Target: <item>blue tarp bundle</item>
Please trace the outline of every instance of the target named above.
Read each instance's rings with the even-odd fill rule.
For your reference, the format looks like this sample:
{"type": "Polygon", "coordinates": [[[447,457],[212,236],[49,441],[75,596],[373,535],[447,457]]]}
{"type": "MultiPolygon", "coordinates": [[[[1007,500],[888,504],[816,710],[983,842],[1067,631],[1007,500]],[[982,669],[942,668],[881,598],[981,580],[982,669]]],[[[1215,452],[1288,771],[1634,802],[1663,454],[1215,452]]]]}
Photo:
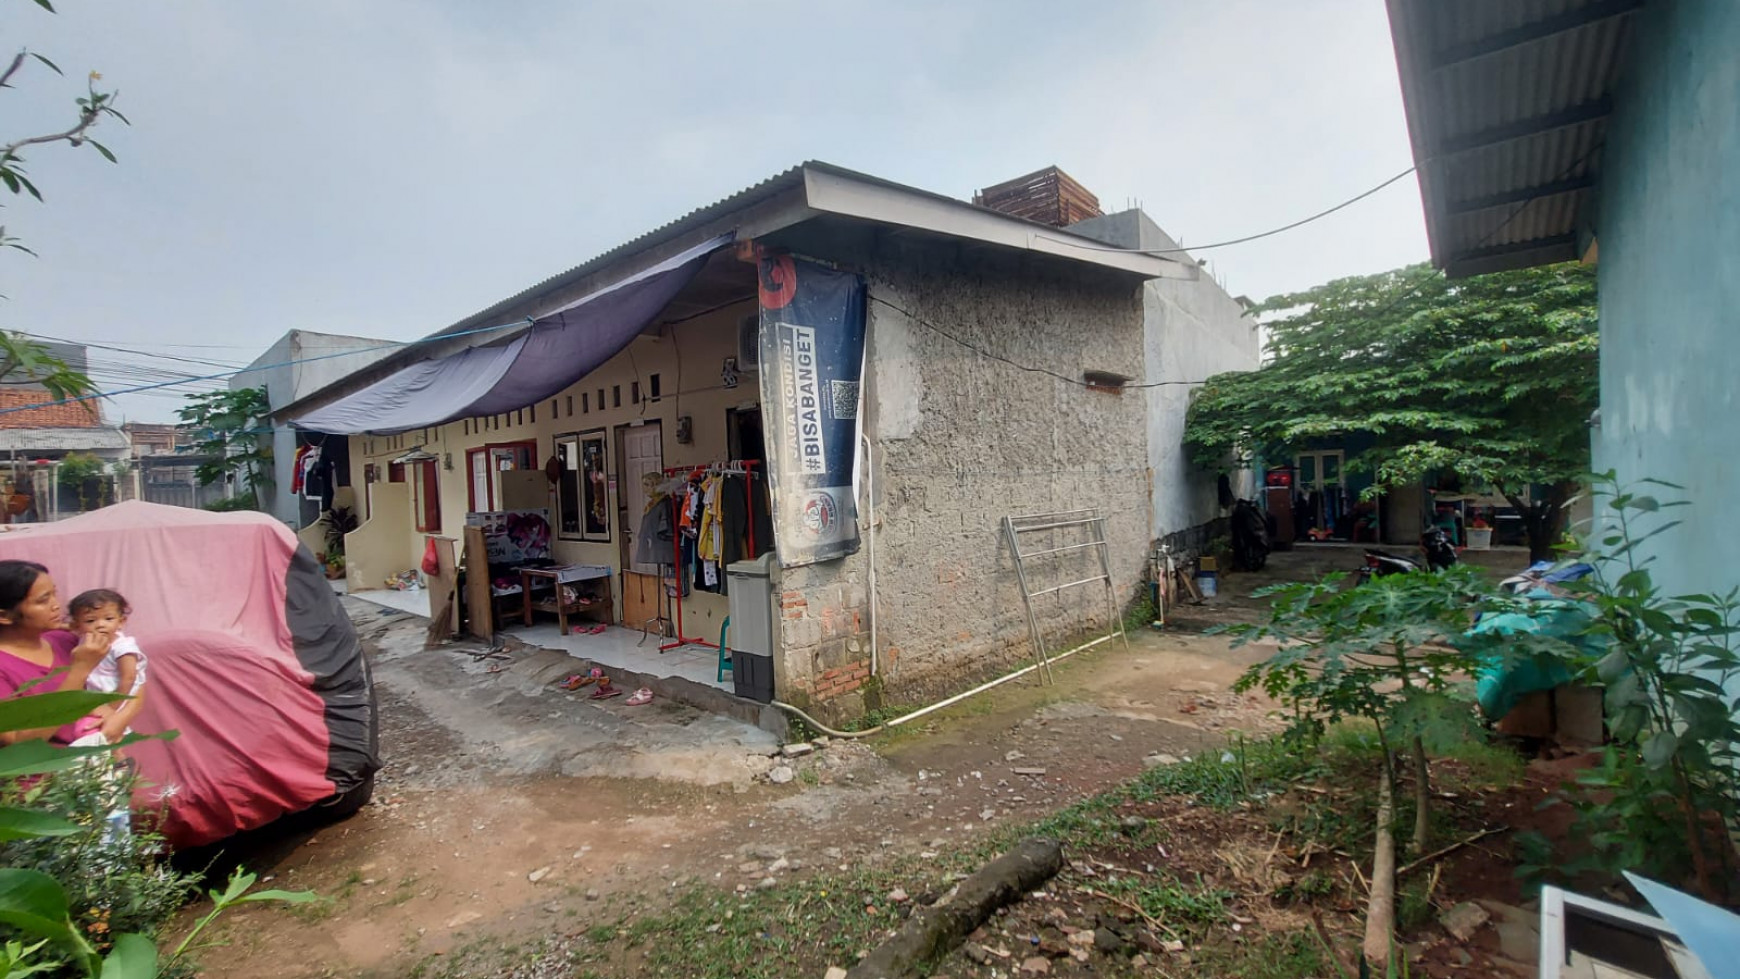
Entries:
{"type": "MultiPolygon", "coordinates": [[[[1541,635],[1566,641],[1593,658],[1602,654],[1601,642],[1587,635],[1594,620],[1591,609],[1585,603],[1565,598],[1546,588],[1537,588],[1521,595],[1535,604],[1527,613],[1516,612],[1481,616],[1469,633],[1474,636],[1541,635]]],[[[1574,676],[1561,660],[1546,656],[1516,659],[1496,652],[1484,657],[1486,665],[1479,672],[1476,697],[1485,716],[1497,720],[1510,712],[1527,693],[1552,689],[1569,682],[1574,676]]],[[[1590,565],[1579,563],[1557,568],[1550,562],[1536,562],[1523,574],[1545,585],[1559,585],[1585,577],[1596,570],[1590,565]]]]}

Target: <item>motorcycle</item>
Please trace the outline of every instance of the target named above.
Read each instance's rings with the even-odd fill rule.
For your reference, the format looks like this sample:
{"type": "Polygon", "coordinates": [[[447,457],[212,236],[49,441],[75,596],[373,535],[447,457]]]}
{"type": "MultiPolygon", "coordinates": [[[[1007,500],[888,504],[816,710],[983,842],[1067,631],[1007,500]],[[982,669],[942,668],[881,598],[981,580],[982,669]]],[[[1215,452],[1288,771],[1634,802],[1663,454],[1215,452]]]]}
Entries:
{"type": "Polygon", "coordinates": [[[1260,571],[1265,565],[1271,549],[1271,540],[1267,520],[1263,513],[1249,500],[1240,499],[1235,502],[1231,516],[1231,532],[1234,565],[1238,570],[1248,572],[1260,571]]]}
{"type": "MultiPolygon", "coordinates": [[[[1358,583],[1362,584],[1374,577],[1382,577],[1394,574],[1414,572],[1421,570],[1421,564],[1414,559],[1375,549],[1365,549],[1365,564],[1357,572],[1358,583]]],[[[1425,558],[1427,568],[1431,570],[1443,570],[1458,563],[1457,553],[1446,532],[1441,528],[1435,527],[1422,534],[1420,546],[1425,558]]]]}

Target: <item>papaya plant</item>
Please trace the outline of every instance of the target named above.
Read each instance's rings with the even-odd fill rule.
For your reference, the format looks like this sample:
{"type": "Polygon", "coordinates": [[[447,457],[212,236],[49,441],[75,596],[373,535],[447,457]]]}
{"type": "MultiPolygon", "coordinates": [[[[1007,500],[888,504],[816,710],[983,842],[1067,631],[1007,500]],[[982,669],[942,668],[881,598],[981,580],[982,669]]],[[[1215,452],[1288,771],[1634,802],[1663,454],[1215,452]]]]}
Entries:
{"type": "Polygon", "coordinates": [[[1342,719],[1361,718],[1372,721],[1389,755],[1407,750],[1415,779],[1413,848],[1422,853],[1428,841],[1430,790],[1428,757],[1449,745],[1480,735],[1477,719],[1461,687],[1480,664],[1477,647],[1466,638],[1475,605],[1492,591],[1478,570],[1459,565],[1441,572],[1421,572],[1378,577],[1356,587],[1346,587],[1346,574],[1331,574],[1320,581],[1277,585],[1256,593],[1273,599],[1268,621],[1225,628],[1238,645],[1260,640],[1278,643],[1277,654],[1249,669],[1234,686],[1241,691],[1259,688],[1288,706],[1291,713],[1290,736],[1313,741],[1342,719]]]}

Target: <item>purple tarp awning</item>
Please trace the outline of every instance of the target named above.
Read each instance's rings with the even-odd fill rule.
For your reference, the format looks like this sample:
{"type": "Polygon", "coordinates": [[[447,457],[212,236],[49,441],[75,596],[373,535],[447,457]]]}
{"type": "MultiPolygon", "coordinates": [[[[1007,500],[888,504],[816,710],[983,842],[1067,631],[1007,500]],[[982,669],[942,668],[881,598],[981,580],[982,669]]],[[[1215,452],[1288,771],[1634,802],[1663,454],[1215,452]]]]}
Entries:
{"type": "Polygon", "coordinates": [[[471,348],[444,358],[413,364],[342,399],[291,419],[293,427],[332,434],[389,434],[437,426],[457,419],[486,416],[522,408],[557,394],[616,355],[693,279],[711,254],[729,244],[735,235],[725,234],[691,248],[655,266],[535,320],[526,331],[503,344],[471,348]]]}

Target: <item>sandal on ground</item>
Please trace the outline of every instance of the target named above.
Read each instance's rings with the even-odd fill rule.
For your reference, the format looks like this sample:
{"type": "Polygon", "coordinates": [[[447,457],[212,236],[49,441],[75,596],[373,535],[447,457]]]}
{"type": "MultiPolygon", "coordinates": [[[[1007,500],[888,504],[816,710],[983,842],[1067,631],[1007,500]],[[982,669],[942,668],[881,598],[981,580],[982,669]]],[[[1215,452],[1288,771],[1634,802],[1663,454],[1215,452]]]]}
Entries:
{"type": "Polygon", "coordinates": [[[649,688],[644,687],[639,689],[625,701],[626,705],[633,706],[643,705],[652,702],[653,695],[649,688]]]}
{"type": "Polygon", "coordinates": [[[622,691],[611,686],[607,680],[602,680],[591,695],[590,699],[600,700],[607,699],[621,695],[622,691]]]}
{"type": "Polygon", "coordinates": [[[583,676],[579,674],[573,674],[555,683],[563,689],[571,691],[575,690],[589,682],[589,678],[583,676]]]}

